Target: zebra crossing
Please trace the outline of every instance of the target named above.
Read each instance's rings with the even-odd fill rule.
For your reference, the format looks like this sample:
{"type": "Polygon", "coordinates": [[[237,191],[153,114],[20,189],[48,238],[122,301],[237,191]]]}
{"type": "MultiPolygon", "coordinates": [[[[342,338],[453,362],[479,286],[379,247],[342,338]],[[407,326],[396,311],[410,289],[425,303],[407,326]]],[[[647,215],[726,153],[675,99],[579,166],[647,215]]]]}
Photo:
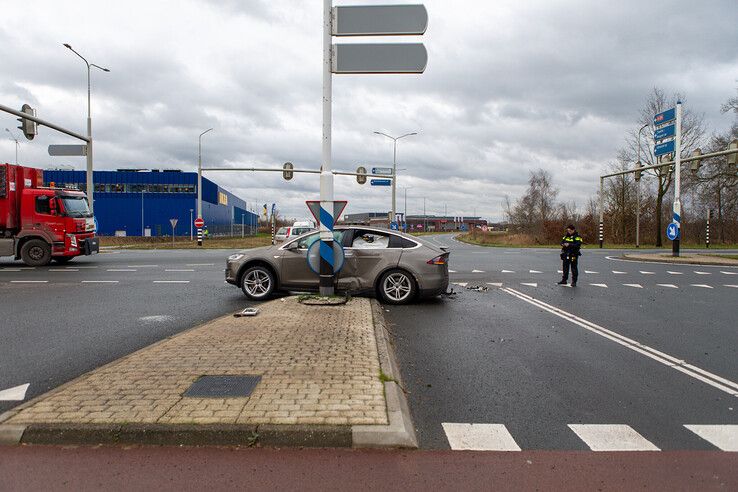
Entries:
{"type": "MultiPolygon", "coordinates": [[[[521,447],[504,424],[476,423],[442,423],[442,427],[451,450],[496,451],[522,451],[521,447]]],[[[643,436],[632,427],[626,424],[577,424],[567,424],[568,429],[592,451],[598,452],[611,451],[661,451],[660,447],[643,436]]],[[[738,425],[730,424],[684,424],[683,427],[721,451],[738,452],[738,425]]]]}

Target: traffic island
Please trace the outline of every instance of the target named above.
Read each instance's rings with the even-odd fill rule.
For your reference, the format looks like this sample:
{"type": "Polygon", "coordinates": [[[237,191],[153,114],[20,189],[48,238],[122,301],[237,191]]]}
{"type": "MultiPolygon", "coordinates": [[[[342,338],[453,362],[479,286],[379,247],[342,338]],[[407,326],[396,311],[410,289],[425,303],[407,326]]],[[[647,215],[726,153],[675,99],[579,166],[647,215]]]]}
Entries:
{"type": "Polygon", "coordinates": [[[381,308],[376,301],[358,297],[338,306],[303,305],[296,296],[263,303],[254,317],[223,317],[159,342],[91,372],[0,416],[0,441],[9,444],[127,444],[334,447],[418,447],[381,308]]]}
{"type": "Polygon", "coordinates": [[[631,253],[621,256],[622,259],[634,261],[647,261],[663,263],[680,264],[705,265],[726,266],[738,266],[738,260],[735,259],[722,257],[717,255],[690,253],[681,253],[679,257],[675,257],[670,253],[631,253]]]}

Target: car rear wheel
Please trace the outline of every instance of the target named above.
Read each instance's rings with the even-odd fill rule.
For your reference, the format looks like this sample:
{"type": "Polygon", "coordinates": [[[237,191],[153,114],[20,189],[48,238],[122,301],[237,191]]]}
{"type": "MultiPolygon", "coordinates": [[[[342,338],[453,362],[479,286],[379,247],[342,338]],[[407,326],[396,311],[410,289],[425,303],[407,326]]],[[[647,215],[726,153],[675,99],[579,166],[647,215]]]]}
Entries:
{"type": "Polygon", "coordinates": [[[245,295],[251,299],[256,300],[264,300],[269,298],[275,290],[275,277],[271,270],[263,266],[255,266],[247,269],[244,273],[241,280],[241,287],[245,295]]]}
{"type": "Polygon", "coordinates": [[[21,258],[24,263],[29,266],[43,266],[48,264],[51,260],[51,249],[49,244],[42,240],[38,239],[32,239],[24,244],[21,249],[21,258]]]}
{"type": "Polygon", "coordinates": [[[414,280],[411,274],[403,270],[390,270],[381,277],[379,284],[379,295],[383,302],[390,304],[406,304],[415,298],[417,292],[417,288],[414,280]]]}

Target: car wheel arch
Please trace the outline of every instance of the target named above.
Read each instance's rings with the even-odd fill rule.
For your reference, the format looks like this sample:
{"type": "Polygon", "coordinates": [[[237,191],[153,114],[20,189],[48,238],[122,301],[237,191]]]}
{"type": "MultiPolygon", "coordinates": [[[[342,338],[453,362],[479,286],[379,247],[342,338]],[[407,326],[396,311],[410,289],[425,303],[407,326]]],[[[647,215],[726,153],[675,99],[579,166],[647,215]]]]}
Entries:
{"type": "Polygon", "coordinates": [[[259,259],[255,259],[249,261],[245,263],[239,268],[237,276],[237,285],[241,285],[242,279],[245,272],[250,268],[256,266],[262,266],[270,270],[276,280],[275,291],[279,289],[281,284],[280,276],[279,276],[277,268],[269,262],[264,260],[259,259]]]}
{"type": "Polygon", "coordinates": [[[400,271],[405,272],[410,275],[411,279],[415,285],[416,288],[419,292],[420,285],[417,279],[417,274],[410,269],[399,265],[395,265],[386,268],[380,272],[376,279],[374,286],[375,295],[379,295],[379,290],[381,287],[381,283],[382,279],[387,272],[394,271],[400,271]]]}

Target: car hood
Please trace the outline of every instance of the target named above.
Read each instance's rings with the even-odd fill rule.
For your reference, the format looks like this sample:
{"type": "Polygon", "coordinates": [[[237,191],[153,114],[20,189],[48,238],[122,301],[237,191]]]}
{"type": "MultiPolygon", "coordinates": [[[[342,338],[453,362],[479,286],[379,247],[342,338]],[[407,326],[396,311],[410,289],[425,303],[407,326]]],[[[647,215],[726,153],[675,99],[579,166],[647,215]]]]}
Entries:
{"type": "Polygon", "coordinates": [[[242,254],[249,257],[266,255],[278,249],[278,245],[271,245],[262,247],[246,249],[238,251],[238,254],[242,254]]]}

